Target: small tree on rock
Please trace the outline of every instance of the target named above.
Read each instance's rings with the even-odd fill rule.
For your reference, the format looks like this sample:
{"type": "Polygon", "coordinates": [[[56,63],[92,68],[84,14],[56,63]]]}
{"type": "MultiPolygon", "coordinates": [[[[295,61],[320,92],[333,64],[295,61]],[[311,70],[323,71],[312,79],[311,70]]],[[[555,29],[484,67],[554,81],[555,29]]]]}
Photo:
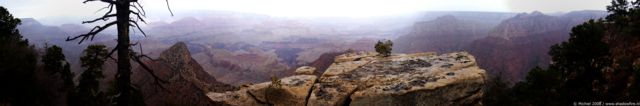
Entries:
{"type": "Polygon", "coordinates": [[[393,42],[389,40],[385,41],[384,43],[380,41],[377,42],[374,48],[375,48],[376,52],[377,52],[381,55],[385,57],[387,57],[391,55],[392,48],[393,44],[393,42]]]}

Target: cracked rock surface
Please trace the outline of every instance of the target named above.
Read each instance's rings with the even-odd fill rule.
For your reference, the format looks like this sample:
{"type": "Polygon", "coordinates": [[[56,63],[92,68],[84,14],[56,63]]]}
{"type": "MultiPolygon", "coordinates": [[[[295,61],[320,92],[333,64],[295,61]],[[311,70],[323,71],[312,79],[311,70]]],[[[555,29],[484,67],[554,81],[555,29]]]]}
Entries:
{"type": "Polygon", "coordinates": [[[264,105],[287,106],[304,106],[306,103],[306,99],[309,93],[312,86],[316,82],[317,77],[313,75],[297,75],[280,79],[280,86],[276,87],[272,86],[272,82],[267,82],[251,85],[247,85],[242,87],[237,91],[232,91],[220,93],[212,92],[208,93],[207,96],[216,102],[221,102],[232,105],[243,106],[259,106],[264,105]]]}
{"type": "MultiPolygon", "coordinates": [[[[296,79],[305,79],[303,90],[295,94],[301,96],[282,96],[283,93],[272,93],[274,92],[282,92],[287,90],[269,90],[270,82],[252,85],[241,89],[238,93],[248,94],[255,101],[267,105],[278,105],[275,101],[286,101],[278,104],[284,105],[297,106],[333,106],[342,105],[365,106],[394,106],[398,105],[402,106],[409,105],[427,106],[438,105],[481,105],[481,101],[483,93],[483,88],[486,78],[485,70],[479,68],[474,57],[466,52],[460,52],[437,55],[433,53],[397,54],[387,57],[380,57],[377,53],[367,52],[360,52],[358,53],[350,53],[337,56],[333,64],[316,80],[315,76],[296,79]],[[276,100],[267,100],[264,98],[270,96],[279,98],[276,100]],[[300,102],[291,102],[295,100],[303,100],[300,102]],[[300,98],[303,94],[305,98],[300,98]],[[271,93],[263,93],[267,91],[271,93]]],[[[292,77],[300,77],[301,75],[282,78],[283,88],[291,88],[293,82],[292,77]]],[[[225,101],[232,102],[236,99],[220,100],[219,93],[209,93],[209,97],[215,101],[225,101]]],[[[238,104],[228,103],[234,105],[253,105],[242,103],[238,104]]]]}

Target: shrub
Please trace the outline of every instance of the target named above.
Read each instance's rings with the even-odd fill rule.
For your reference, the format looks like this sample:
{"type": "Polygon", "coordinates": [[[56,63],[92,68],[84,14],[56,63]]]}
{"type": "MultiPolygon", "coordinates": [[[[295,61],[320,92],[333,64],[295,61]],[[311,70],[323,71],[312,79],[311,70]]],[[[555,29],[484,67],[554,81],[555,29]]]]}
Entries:
{"type": "Polygon", "coordinates": [[[381,55],[385,57],[387,57],[391,55],[392,48],[393,44],[393,42],[389,40],[385,41],[384,43],[380,41],[378,41],[374,47],[376,51],[377,52],[381,55]]]}

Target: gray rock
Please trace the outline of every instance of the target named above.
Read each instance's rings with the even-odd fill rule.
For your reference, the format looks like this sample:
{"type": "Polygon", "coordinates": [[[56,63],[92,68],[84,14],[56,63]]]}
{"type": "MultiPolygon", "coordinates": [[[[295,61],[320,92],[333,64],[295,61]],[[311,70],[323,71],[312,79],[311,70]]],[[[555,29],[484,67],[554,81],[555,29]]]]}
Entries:
{"type": "Polygon", "coordinates": [[[286,77],[281,79],[281,86],[277,87],[271,86],[273,84],[270,82],[266,82],[252,85],[248,85],[235,92],[215,93],[207,93],[208,97],[217,102],[221,102],[232,105],[243,106],[269,105],[280,106],[304,106],[306,103],[306,99],[311,89],[317,78],[316,76],[312,75],[298,75],[294,76],[286,77]]]}
{"type": "Polygon", "coordinates": [[[474,57],[465,52],[438,55],[434,53],[400,54],[389,57],[383,57],[371,55],[367,53],[360,53],[366,55],[360,55],[348,54],[337,57],[336,60],[341,60],[331,65],[326,71],[315,85],[309,100],[308,105],[343,105],[347,104],[357,106],[372,106],[411,105],[429,106],[434,105],[475,105],[480,104],[483,94],[482,89],[485,82],[485,71],[477,67],[474,57]]]}
{"type": "Polygon", "coordinates": [[[316,68],[314,67],[307,66],[304,66],[297,68],[294,73],[297,75],[314,75],[314,74],[316,70],[316,68]]]}
{"type": "Polygon", "coordinates": [[[212,100],[232,105],[271,105],[302,106],[306,105],[311,106],[335,106],[342,105],[365,106],[394,106],[398,105],[402,106],[407,105],[411,106],[470,105],[482,105],[483,88],[486,78],[485,70],[479,68],[476,63],[475,58],[466,52],[451,53],[440,55],[433,53],[399,54],[395,54],[388,57],[377,56],[376,53],[361,52],[359,53],[351,53],[337,56],[334,63],[316,81],[316,77],[312,75],[300,75],[282,78],[281,81],[281,86],[272,86],[271,82],[267,82],[253,85],[249,85],[235,92],[219,93],[209,93],[208,95],[212,100]]]}

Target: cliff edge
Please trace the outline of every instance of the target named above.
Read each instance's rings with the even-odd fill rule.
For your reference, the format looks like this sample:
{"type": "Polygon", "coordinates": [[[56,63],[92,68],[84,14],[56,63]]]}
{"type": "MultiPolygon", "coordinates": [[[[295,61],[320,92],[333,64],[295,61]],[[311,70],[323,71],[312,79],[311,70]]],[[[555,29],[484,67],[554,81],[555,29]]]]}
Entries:
{"type": "Polygon", "coordinates": [[[474,57],[468,53],[464,52],[460,52],[437,55],[433,53],[399,54],[395,54],[389,57],[380,57],[377,53],[365,52],[351,53],[337,56],[334,63],[318,78],[311,75],[299,75],[283,78],[276,81],[277,85],[270,82],[243,86],[237,91],[232,91],[221,93],[211,92],[206,95],[214,101],[221,102],[232,105],[261,105],[330,106],[342,105],[365,106],[417,105],[481,105],[483,93],[483,88],[487,76],[485,70],[479,68],[474,57]]]}

